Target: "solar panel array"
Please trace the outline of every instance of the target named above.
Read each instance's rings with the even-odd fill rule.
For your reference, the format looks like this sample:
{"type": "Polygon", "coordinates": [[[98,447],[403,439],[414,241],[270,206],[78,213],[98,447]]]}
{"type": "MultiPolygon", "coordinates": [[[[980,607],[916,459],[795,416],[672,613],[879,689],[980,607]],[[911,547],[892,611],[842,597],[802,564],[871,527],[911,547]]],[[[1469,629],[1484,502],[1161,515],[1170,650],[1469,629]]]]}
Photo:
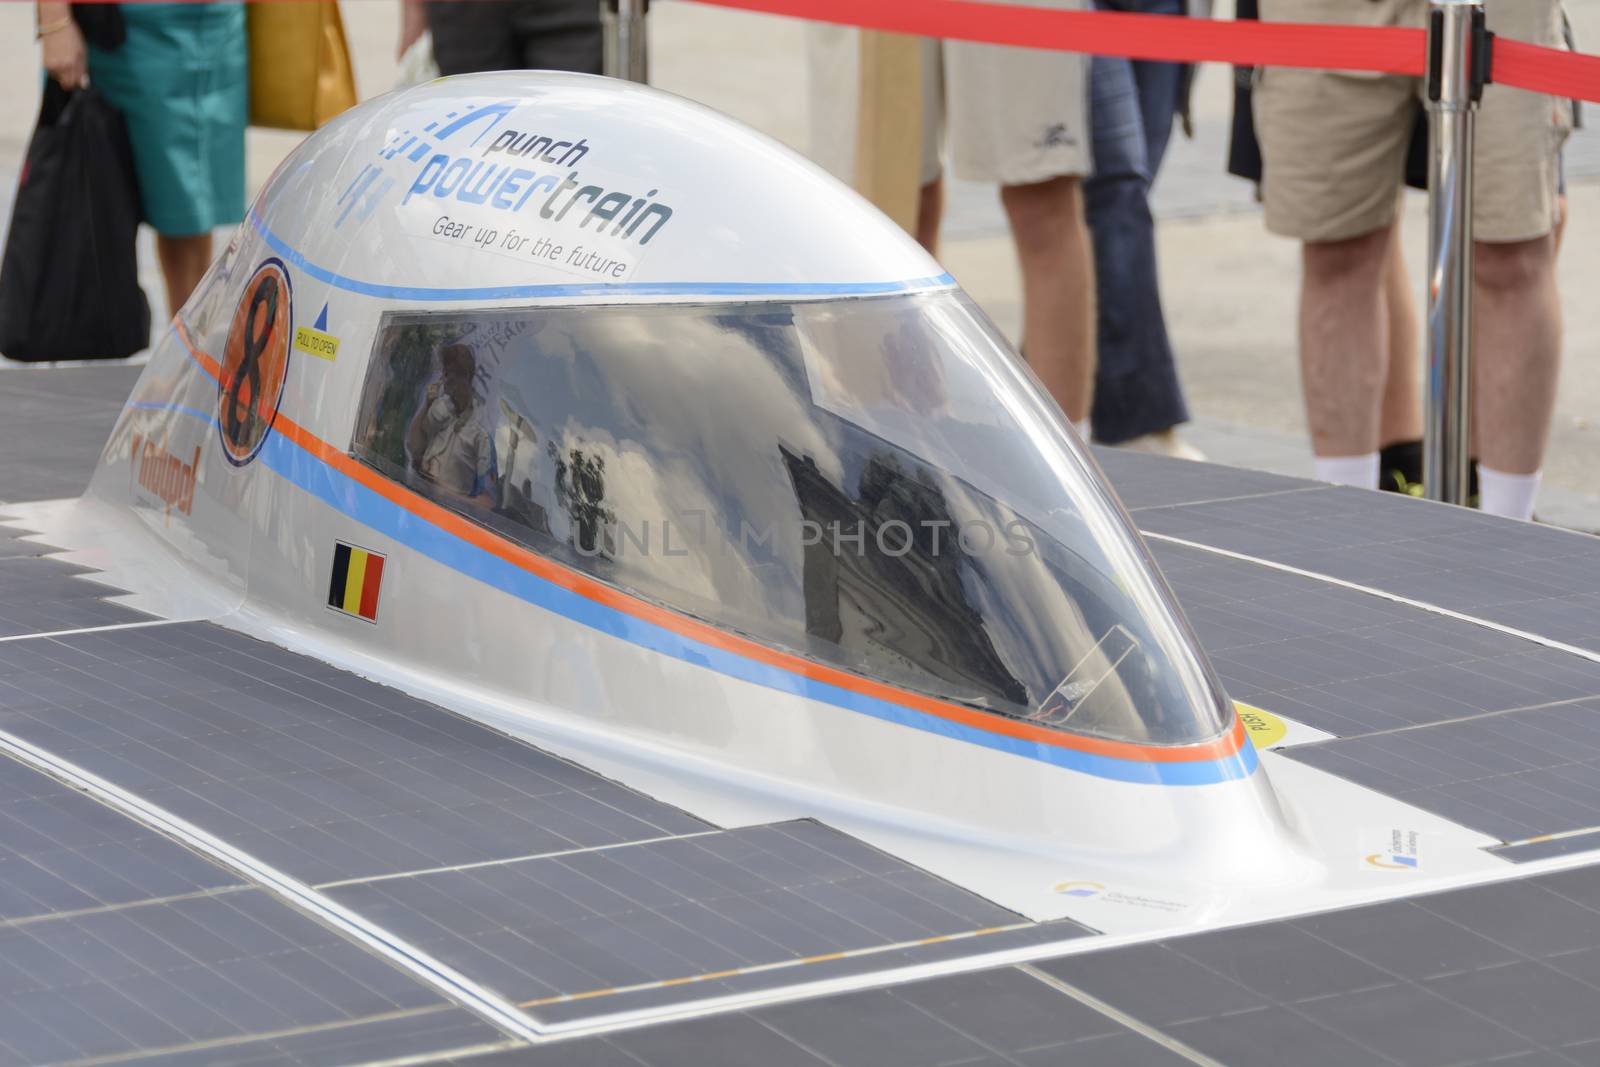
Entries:
{"type": "MultiPolygon", "coordinates": [[[[1076,936],[1089,950],[1022,968],[993,969],[525,1046],[407,972],[237,875],[21,763],[0,758],[0,1060],[20,1062],[355,1063],[411,1057],[461,1062],[651,1067],[1116,1064],[1600,1064],[1600,867],[1104,951],[1074,924],[1034,925],[816,822],[721,829],[440,708],[209,624],[187,623],[0,642],[0,727],[225,838],[513,1000],[543,1027],[580,1028],[638,1009],[690,1009],[697,1002],[1076,936]]],[[[1336,735],[1286,753],[1504,839],[1500,855],[1519,861],[1598,847],[1600,665],[1505,634],[1242,560],[1159,541],[1153,547],[1233,695],[1336,735]]],[[[1221,468],[1105,452],[1103,462],[1143,528],[1393,591],[1593,649],[1600,543],[1399,500],[1221,468]]],[[[140,619],[73,568],[0,529],[0,638],[140,619]]],[[[78,438],[9,467],[0,498],[63,494],[82,480],[127,383],[92,386],[24,386],[29,405],[60,407],[59,434],[78,438]]]]}
{"type": "Polygon", "coordinates": [[[113,424],[143,368],[117,366],[18,371],[0,376],[0,408],[7,416],[0,420],[0,454],[5,457],[4,475],[0,482],[0,501],[28,501],[77,496],[87,483],[113,424]]]}
{"type": "MultiPolygon", "coordinates": [[[[944,958],[975,933],[996,949],[1088,934],[1074,923],[1034,924],[831,829],[807,821],[724,831],[502,734],[372,682],[208,623],[179,623],[0,643],[0,729],[135,794],[366,916],[390,933],[552,1024],[944,958]]],[[[18,780],[50,797],[18,796],[0,826],[24,863],[0,865],[0,892],[18,904],[0,922],[68,916],[50,928],[70,940],[86,937],[78,923],[109,924],[126,940],[156,919],[207,948],[199,972],[152,952],[155,970],[126,976],[145,991],[178,985],[165,1004],[171,1025],[137,1033],[168,1056],[203,1045],[217,1062],[260,1055],[330,1055],[333,1049],[461,1039],[461,1046],[492,1044],[504,1035],[445,1005],[436,992],[181,847],[18,763],[4,762],[18,780]],[[327,965],[348,971],[352,955],[410,994],[411,1002],[360,1003],[347,1019],[331,989],[293,983],[327,981],[327,965]],[[278,911],[319,934],[310,945],[218,942],[244,905],[278,911]],[[153,863],[165,877],[156,883],[128,881],[153,863]],[[281,971],[261,973],[256,955],[272,956],[281,971]],[[238,1022],[218,1031],[213,1016],[238,1022]]],[[[19,988],[15,1013],[35,995],[69,1006],[86,977],[72,972],[50,986],[19,988]]],[[[49,1060],[130,1052],[102,1043],[50,1052],[49,1060]]],[[[28,1062],[57,1047],[43,1042],[17,1054],[28,1062]]],[[[100,973],[102,961],[85,948],[85,965],[100,973]]]]}
{"type": "MultiPolygon", "coordinates": [[[[1434,1067],[1491,1063],[1519,1067],[1589,1067],[1600,1062],[1600,865],[1528,879],[1048,960],[1023,968],[1004,968],[610,1035],[552,1047],[514,1062],[533,1064],[614,1064],[632,1067],[698,1067],[769,1063],[797,1067],[911,1067],[969,1065],[1163,1067],[1215,1062],[1234,1067],[1434,1067]]],[[[466,1060],[473,1067],[495,1064],[493,1056],[466,1060]]]]}
{"type": "MultiPolygon", "coordinates": [[[[298,1038],[307,1047],[349,1040],[356,1025],[375,1031],[394,1026],[394,1017],[425,1013],[482,1031],[483,1026],[410,976],[171,840],[148,830],[75,790],[12,760],[0,760],[0,1061],[32,1063],[163,1053],[200,1044],[237,1041],[248,1035],[318,1029],[324,1036],[298,1038]]],[[[454,1035],[441,1048],[460,1047],[454,1035]]]]}
{"type": "Polygon", "coordinates": [[[1287,755],[1513,844],[1554,834],[1573,834],[1562,842],[1536,842],[1500,851],[1508,859],[1529,860],[1599,843],[1600,797],[1600,662],[1474,623],[1208,550],[1216,548],[1368,586],[1504,626],[1523,628],[1583,648],[1600,648],[1600,539],[1396,497],[1198,465],[1196,482],[1216,499],[1179,491],[1174,465],[1144,456],[1102,453],[1102,459],[1128,486],[1140,529],[1208,546],[1202,549],[1155,538],[1150,545],[1232,697],[1334,734],[1336,740],[1290,747],[1287,755]],[[1227,494],[1227,479],[1237,473],[1240,492],[1227,494]]]}

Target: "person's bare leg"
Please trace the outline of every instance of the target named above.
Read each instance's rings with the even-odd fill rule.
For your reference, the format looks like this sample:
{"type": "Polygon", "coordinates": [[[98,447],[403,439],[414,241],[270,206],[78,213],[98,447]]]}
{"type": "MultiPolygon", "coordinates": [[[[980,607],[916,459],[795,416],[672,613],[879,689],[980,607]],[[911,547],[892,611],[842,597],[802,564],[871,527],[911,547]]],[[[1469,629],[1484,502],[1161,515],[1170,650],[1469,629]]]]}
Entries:
{"type": "Polygon", "coordinates": [[[1531,241],[1511,243],[1475,243],[1474,325],[1474,418],[1480,466],[1508,474],[1525,475],[1539,471],[1554,410],[1562,337],[1561,312],[1555,274],[1555,238],[1549,235],[1531,241]]]}
{"type": "Polygon", "coordinates": [[[1313,450],[1317,457],[1355,457],[1376,453],[1387,363],[1388,332],[1384,317],[1384,266],[1395,229],[1392,225],[1366,235],[1344,241],[1308,243],[1303,248],[1303,273],[1299,324],[1303,390],[1313,450]]]}
{"type": "Polygon", "coordinates": [[[921,187],[915,237],[919,244],[931,255],[937,257],[943,202],[943,188],[941,179],[937,178],[921,187]]]}
{"type": "Polygon", "coordinates": [[[1387,367],[1380,414],[1379,439],[1380,446],[1421,439],[1424,433],[1420,392],[1420,319],[1410,279],[1406,268],[1399,227],[1397,222],[1384,267],[1383,303],[1387,328],[1387,367]]]}
{"type": "Polygon", "coordinates": [[[1081,188],[1077,178],[1063,177],[1032,184],[1001,187],[1001,199],[1009,219],[1022,273],[1026,356],[1031,367],[1072,423],[1081,423],[1089,414],[1095,355],[1094,271],[1089,236],[1083,214],[1081,188]]]}
{"type": "Polygon", "coordinates": [[[156,240],[157,253],[166,288],[169,314],[175,315],[186,302],[203,277],[212,260],[212,235],[208,232],[202,234],[176,237],[158,234],[156,240]]]}

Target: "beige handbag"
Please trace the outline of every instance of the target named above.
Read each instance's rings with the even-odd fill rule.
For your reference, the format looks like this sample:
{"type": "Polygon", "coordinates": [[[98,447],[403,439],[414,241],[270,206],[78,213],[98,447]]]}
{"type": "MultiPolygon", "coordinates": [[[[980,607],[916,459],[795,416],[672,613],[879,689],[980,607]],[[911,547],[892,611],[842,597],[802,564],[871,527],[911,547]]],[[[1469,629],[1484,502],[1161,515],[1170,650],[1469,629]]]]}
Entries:
{"type": "Polygon", "coordinates": [[[250,125],[297,130],[315,130],[357,102],[357,94],[341,16],[337,0],[280,0],[274,3],[247,3],[250,74],[250,125]]]}

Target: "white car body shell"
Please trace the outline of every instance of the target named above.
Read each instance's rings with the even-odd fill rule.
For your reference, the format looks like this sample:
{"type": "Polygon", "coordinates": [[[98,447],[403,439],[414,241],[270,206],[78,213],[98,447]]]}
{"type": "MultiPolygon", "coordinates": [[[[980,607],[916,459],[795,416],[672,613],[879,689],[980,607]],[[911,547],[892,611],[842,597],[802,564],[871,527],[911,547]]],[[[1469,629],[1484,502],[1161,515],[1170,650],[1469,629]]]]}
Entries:
{"type": "Polygon", "coordinates": [[[1217,774],[1194,782],[1124,780],[822,701],[790,670],[792,684],[719,666],[730,650],[693,628],[672,630],[676,653],[651,636],[660,620],[620,610],[542,570],[530,552],[416,500],[348,455],[379,320],[388,311],[777,298],[789,301],[952,287],[943,269],[870,205],[796,154],[705,108],[643,87],[574,75],[510,73],[443,80],[368,102],[311,137],[280,168],[177,323],[161,335],[83,501],[35,508],[25,518],[133,593],[130,602],[171,618],[211,618],[432,699],[725,825],[804,815],[833,823],[1037,920],[1068,916],[1113,933],[1225,923],[1416,890],[1419,881],[1483,878],[1505,865],[1481,852],[1482,836],[1250,745],[1237,722],[1213,747],[1217,774]],[[274,425],[242,465],[219,445],[219,363],[246,284],[270,260],[282,266],[291,294],[291,346],[274,425]],[[372,621],[327,606],[329,575],[338,542],[383,555],[381,595],[372,621]],[[1365,864],[1368,839],[1394,829],[1423,834],[1427,862],[1400,874],[1365,864]],[[576,171],[576,186],[602,189],[562,217],[539,201],[576,171]],[[585,226],[586,212],[612,192],[613,215],[585,226]],[[637,201],[642,225],[631,234],[616,221],[637,201]]]}

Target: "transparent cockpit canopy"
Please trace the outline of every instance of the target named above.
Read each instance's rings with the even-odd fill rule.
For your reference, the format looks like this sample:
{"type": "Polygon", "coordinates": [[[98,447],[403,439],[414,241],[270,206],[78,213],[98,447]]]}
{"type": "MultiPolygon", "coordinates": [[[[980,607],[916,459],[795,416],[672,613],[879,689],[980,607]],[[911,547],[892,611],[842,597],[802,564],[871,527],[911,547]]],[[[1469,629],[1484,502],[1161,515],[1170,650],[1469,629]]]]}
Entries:
{"type": "Polygon", "coordinates": [[[1060,730],[1137,743],[1185,744],[1217,737],[1232,718],[1168,593],[1053,408],[980,312],[956,289],[831,300],[560,306],[388,314],[379,331],[366,381],[353,452],[377,470],[552,559],[638,596],[763,643],[913,693],[1060,730]]]}

